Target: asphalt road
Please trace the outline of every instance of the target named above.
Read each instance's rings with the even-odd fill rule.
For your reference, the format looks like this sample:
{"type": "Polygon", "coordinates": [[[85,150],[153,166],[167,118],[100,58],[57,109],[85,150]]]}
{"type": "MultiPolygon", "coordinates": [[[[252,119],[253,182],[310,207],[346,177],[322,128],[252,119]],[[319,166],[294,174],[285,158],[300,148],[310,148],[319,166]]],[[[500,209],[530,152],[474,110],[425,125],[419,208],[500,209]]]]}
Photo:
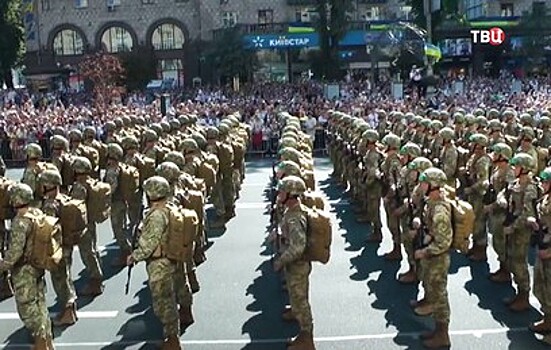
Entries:
{"type": "MultiPolygon", "coordinates": [[[[316,346],[318,350],[341,349],[421,349],[418,333],[433,326],[430,318],[416,317],[408,306],[408,301],[417,295],[417,287],[399,285],[394,275],[407,269],[406,263],[388,263],[378,256],[391,249],[390,237],[387,233],[381,246],[366,245],[364,241],[369,232],[368,227],[356,223],[341,189],[334,188],[328,176],[332,168],[324,158],[316,162],[316,176],[320,191],[326,195],[334,221],[332,257],[328,265],[316,264],[311,275],[311,302],[314,317],[316,346]]],[[[269,248],[263,244],[267,222],[265,192],[271,170],[269,161],[257,160],[247,163],[247,175],[237,207],[237,216],[227,226],[226,231],[209,231],[211,245],[208,251],[208,261],[198,268],[201,290],[195,297],[193,306],[196,322],[181,338],[184,349],[265,349],[270,350],[285,349],[284,340],[297,332],[295,326],[282,323],[280,313],[285,301],[278,278],[271,270],[269,248]]],[[[161,328],[151,309],[144,265],[138,265],[133,272],[130,294],[125,296],[126,270],[112,270],[107,263],[117,252],[108,221],[99,227],[98,232],[107,281],[105,293],[94,300],[78,299],[80,319],[76,325],[65,329],[55,329],[55,345],[61,349],[155,349],[161,337],[161,328]]],[[[487,280],[488,271],[496,268],[495,255],[490,254],[490,263],[470,264],[463,256],[453,255],[448,287],[451,303],[451,319],[452,349],[547,349],[526,327],[532,321],[538,318],[537,310],[514,315],[504,307],[501,300],[512,293],[512,287],[495,285],[487,280]]],[[[11,349],[28,348],[29,337],[17,316],[13,299],[0,303],[0,346],[11,349]]],[[[84,284],[80,276],[83,266],[75,251],[74,273],[77,289],[84,284]]],[[[47,303],[53,312],[57,311],[53,289],[48,286],[47,303]]],[[[20,178],[21,171],[9,170],[9,177],[20,178]]],[[[532,297],[534,307],[539,305],[532,297]]]]}

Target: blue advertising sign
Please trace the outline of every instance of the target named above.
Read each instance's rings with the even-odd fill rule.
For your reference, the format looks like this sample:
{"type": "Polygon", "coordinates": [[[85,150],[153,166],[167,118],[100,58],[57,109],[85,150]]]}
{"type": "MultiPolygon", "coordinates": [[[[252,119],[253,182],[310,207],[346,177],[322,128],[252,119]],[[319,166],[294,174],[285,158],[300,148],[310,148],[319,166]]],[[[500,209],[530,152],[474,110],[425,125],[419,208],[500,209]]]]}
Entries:
{"type": "Polygon", "coordinates": [[[305,34],[295,34],[273,35],[246,35],[243,39],[245,48],[254,49],[290,48],[294,48],[315,47],[319,45],[319,37],[317,33],[307,33],[305,34]]]}

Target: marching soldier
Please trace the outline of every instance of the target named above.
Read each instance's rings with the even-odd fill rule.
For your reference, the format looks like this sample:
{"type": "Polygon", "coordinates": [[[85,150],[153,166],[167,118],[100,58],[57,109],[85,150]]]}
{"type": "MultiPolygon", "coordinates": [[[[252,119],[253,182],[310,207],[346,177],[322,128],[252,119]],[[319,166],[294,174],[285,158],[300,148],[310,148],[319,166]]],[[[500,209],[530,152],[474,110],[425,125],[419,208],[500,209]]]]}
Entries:
{"type": "Polygon", "coordinates": [[[167,237],[168,232],[169,218],[167,212],[167,201],[170,195],[170,186],[167,180],[155,175],[144,182],[144,189],[150,208],[143,221],[142,233],[139,238],[137,247],[127,259],[127,264],[130,265],[145,260],[154,312],[163,326],[164,340],[161,348],[166,350],[181,349],[179,338],[180,332],[178,309],[176,301],[176,293],[174,283],[174,278],[176,271],[176,264],[164,256],[161,248],[167,237]]]}
{"type": "Polygon", "coordinates": [[[402,257],[401,250],[401,236],[400,223],[392,217],[395,210],[403,204],[399,196],[399,178],[401,166],[401,162],[397,152],[400,148],[400,138],[393,134],[389,134],[382,138],[382,142],[386,147],[386,156],[381,166],[384,178],[387,183],[386,187],[390,189],[384,195],[384,203],[387,220],[387,224],[392,236],[393,244],[393,250],[384,255],[385,259],[392,261],[400,261],[402,257]]]}
{"type": "Polygon", "coordinates": [[[10,191],[10,203],[17,213],[12,221],[11,230],[11,240],[9,248],[4,256],[0,261],[0,271],[12,270],[12,277],[15,294],[15,300],[19,317],[34,338],[34,350],[47,350],[54,349],[52,341],[52,329],[45,298],[46,288],[44,277],[44,270],[34,268],[25,257],[25,251],[34,226],[32,221],[28,218],[26,214],[37,215],[42,214],[40,210],[29,205],[34,201],[33,190],[27,184],[15,184],[10,191]]]}
{"type": "Polygon", "coordinates": [[[455,131],[447,126],[439,131],[439,135],[442,141],[442,147],[440,152],[438,155],[438,162],[435,161],[440,169],[444,171],[448,180],[447,185],[454,189],[456,188],[456,182],[458,166],[458,150],[454,142],[455,136],[455,131]]]}

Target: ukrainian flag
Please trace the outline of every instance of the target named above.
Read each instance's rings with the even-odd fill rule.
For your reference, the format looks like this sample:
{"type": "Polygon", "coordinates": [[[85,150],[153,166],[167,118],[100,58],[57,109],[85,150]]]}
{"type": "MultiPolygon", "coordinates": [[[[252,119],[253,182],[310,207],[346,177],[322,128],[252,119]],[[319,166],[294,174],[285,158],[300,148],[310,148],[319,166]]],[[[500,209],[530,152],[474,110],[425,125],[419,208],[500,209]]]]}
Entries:
{"type": "Polygon", "coordinates": [[[424,51],[425,49],[425,55],[429,57],[433,57],[436,61],[438,61],[442,58],[442,54],[440,48],[432,44],[426,43],[425,46],[424,51]]]}

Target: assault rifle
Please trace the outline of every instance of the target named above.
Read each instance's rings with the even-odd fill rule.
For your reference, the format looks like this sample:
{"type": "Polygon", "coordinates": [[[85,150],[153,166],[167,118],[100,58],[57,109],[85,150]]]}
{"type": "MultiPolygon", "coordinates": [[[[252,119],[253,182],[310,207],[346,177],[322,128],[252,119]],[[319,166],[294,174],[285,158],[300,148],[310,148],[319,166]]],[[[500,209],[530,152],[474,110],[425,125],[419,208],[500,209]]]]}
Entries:
{"type": "MultiPolygon", "coordinates": [[[[13,287],[10,278],[9,272],[5,270],[0,276],[0,289],[6,297],[14,294],[13,287]]],[[[9,230],[5,230],[0,232],[0,234],[4,235],[3,239],[3,243],[0,247],[0,257],[5,258],[5,253],[8,249],[9,230]]]]}
{"type": "Polygon", "coordinates": [[[469,170],[467,170],[464,175],[460,177],[460,185],[457,191],[457,196],[463,198],[465,197],[465,188],[467,188],[471,187],[474,183],[471,179],[471,175],[469,170]]]}
{"type": "Polygon", "coordinates": [[[494,203],[497,199],[497,193],[494,186],[491,182],[491,172],[489,172],[488,181],[489,179],[489,187],[487,191],[484,196],[483,201],[484,205],[489,205],[494,203]]]}
{"type": "MultiPolygon", "coordinates": [[[[425,221],[424,223],[422,212],[420,216],[421,224],[418,230],[417,229],[417,234],[414,240],[413,245],[414,251],[422,249],[426,247],[425,240],[425,238],[427,234],[427,229],[425,221]]],[[[421,209],[424,208],[425,202],[424,204],[424,200],[421,205],[421,209]]]]}
{"type": "MultiPolygon", "coordinates": [[[[132,237],[131,242],[131,250],[133,251],[136,247],[137,244],[139,227],[141,222],[142,221],[145,208],[143,204],[143,202],[141,206],[140,213],[138,223],[133,229],[132,237]]],[[[125,287],[125,295],[128,295],[131,281],[131,277],[132,271],[134,264],[128,266],[127,271],[127,281],[125,287]]]]}
{"type": "Polygon", "coordinates": [[[504,227],[509,227],[514,223],[518,216],[514,214],[515,208],[514,203],[511,203],[511,189],[507,187],[505,194],[506,199],[507,203],[507,210],[506,217],[504,223],[503,222],[504,227]]]}
{"type": "Polygon", "coordinates": [[[398,175],[396,170],[395,168],[394,175],[394,179],[395,193],[395,197],[396,207],[398,208],[402,206],[403,204],[403,199],[400,193],[401,187],[399,184],[398,179],[398,175]]]}
{"type": "Polygon", "coordinates": [[[537,209],[537,201],[535,198],[533,201],[534,210],[535,214],[535,218],[538,225],[538,230],[534,231],[531,237],[530,243],[532,247],[536,247],[540,250],[545,250],[549,248],[549,244],[544,241],[545,236],[548,232],[548,228],[543,226],[543,223],[541,222],[541,218],[537,209]]]}

